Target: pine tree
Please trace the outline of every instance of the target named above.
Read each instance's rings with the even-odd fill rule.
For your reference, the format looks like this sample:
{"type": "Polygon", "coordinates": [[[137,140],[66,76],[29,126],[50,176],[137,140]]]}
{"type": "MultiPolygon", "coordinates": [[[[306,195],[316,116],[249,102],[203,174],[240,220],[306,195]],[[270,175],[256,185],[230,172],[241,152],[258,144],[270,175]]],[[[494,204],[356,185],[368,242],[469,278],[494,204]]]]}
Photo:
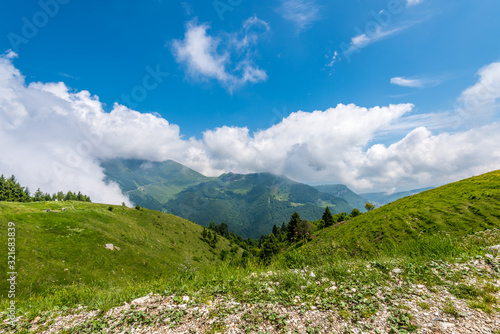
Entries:
{"type": "Polygon", "coordinates": [[[290,221],[288,225],[287,234],[288,240],[291,241],[295,240],[296,235],[296,229],[298,225],[301,220],[300,215],[296,212],[294,212],[291,217],[290,221]]]}
{"type": "Polygon", "coordinates": [[[202,233],[201,232],[202,239],[206,241],[208,238],[208,232],[206,228],[203,228],[202,233]]]}
{"type": "Polygon", "coordinates": [[[272,232],[272,235],[276,236],[280,233],[279,232],[277,227],[274,223],[273,228],[271,234],[272,232]]]}
{"type": "Polygon", "coordinates": [[[269,263],[272,257],[278,254],[280,249],[278,240],[275,236],[274,234],[270,234],[269,238],[268,238],[262,243],[261,250],[259,256],[265,263],[269,263]]]}
{"type": "Polygon", "coordinates": [[[328,227],[333,225],[334,220],[330,210],[328,206],[327,206],[323,214],[322,219],[324,223],[324,227],[328,227]]]}
{"type": "Polygon", "coordinates": [[[211,246],[215,248],[218,241],[217,234],[215,231],[213,232],[211,233],[213,233],[211,246]]]}

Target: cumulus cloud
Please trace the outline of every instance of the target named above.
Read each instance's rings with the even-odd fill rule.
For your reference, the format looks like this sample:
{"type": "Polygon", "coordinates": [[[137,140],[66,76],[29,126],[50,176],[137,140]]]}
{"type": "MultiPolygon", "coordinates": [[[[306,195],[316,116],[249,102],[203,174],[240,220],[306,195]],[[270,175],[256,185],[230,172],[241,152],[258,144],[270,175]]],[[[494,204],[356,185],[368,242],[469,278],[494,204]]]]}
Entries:
{"type": "Polygon", "coordinates": [[[294,23],[296,27],[299,32],[308,29],[313,23],[319,19],[319,12],[320,8],[313,1],[299,0],[283,0],[277,10],[281,14],[283,18],[294,23]]]}
{"type": "Polygon", "coordinates": [[[367,109],[351,105],[339,105],[335,108],[309,113],[300,112],[294,113],[280,123],[268,129],[251,134],[244,128],[225,127],[205,132],[204,140],[215,161],[221,163],[220,168],[225,165],[246,167],[241,172],[258,171],[269,171],[279,174],[285,174],[293,179],[309,183],[322,182],[329,180],[346,184],[358,191],[389,189],[396,187],[400,189],[439,184],[500,168],[500,149],[497,144],[500,139],[500,124],[496,123],[456,134],[445,133],[434,136],[426,127],[419,127],[411,131],[401,140],[388,146],[380,144],[370,145],[371,141],[381,132],[405,122],[404,115],[411,111],[412,105],[397,105],[367,109]]]}
{"type": "MultiPolygon", "coordinates": [[[[107,183],[99,161],[112,158],[129,158],[161,161],[172,159],[212,177],[223,172],[275,172],[303,182],[329,182],[344,183],[358,191],[400,189],[435,185],[500,168],[500,123],[485,124],[460,132],[432,132],[433,127],[439,127],[439,116],[414,114],[412,103],[369,108],[341,104],[323,111],[295,112],[267,129],[251,132],[248,128],[226,126],[204,131],[202,139],[183,138],[179,127],[156,115],[140,113],[118,104],[108,113],[104,111],[98,98],[87,91],[73,91],[63,83],[26,83],[24,77],[12,64],[14,54],[0,56],[0,147],[4,158],[0,160],[0,173],[16,175],[22,184],[49,192],[73,190],[90,195],[94,201],[112,203],[130,202],[115,183],[107,183]],[[381,145],[380,139],[392,131],[402,137],[381,145]]],[[[459,99],[460,103],[498,111],[497,103],[500,93],[498,64],[494,63],[480,70],[478,83],[465,90],[459,99]]]]}
{"type": "Polygon", "coordinates": [[[478,82],[464,91],[458,101],[457,112],[465,118],[469,118],[473,116],[476,118],[481,118],[488,117],[499,110],[500,90],[500,62],[495,62],[484,67],[478,71],[479,78],[478,82]]]}
{"type": "Polygon", "coordinates": [[[116,157],[138,157],[155,160],[177,157],[181,160],[189,160],[195,168],[203,157],[203,150],[199,150],[199,144],[194,140],[184,140],[180,138],[178,126],[170,124],[164,119],[148,114],[142,114],[116,104],[110,113],[104,112],[101,102],[87,91],[73,92],[63,83],[43,83],[37,82],[27,85],[24,78],[12,63],[10,57],[2,56],[0,60],[0,145],[4,158],[0,160],[0,173],[17,176],[21,182],[34,190],[40,187],[44,191],[51,192],[72,190],[81,191],[90,196],[94,201],[120,204],[122,202],[130,203],[116,184],[108,184],[104,182],[104,174],[98,160],[116,157]]]}
{"type": "Polygon", "coordinates": [[[334,152],[338,152],[354,147],[366,145],[373,137],[377,131],[382,130],[403,115],[411,110],[412,104],[392,105],[388,107],[364,108],[353,105],[339,105],[324,111],[315,111],[311,113],[301,111],[293,113],[279,123],[267,129],[250,134],[248,128],[223,127],[213,130],[209,130],[204,133],[203,140],[214,161],[220,164],[213,167],[219,168],[225,165],[238,166],[243,166],[249,171],[271,171],[279,174],[284,173],[296,178],[302,179],[304,175],[286,172],[293,170],[294,166],[305,165],[303,169],[309,167],[316,174],[323,174],[327,172],[328,156],[334,152]],[[297,157],[295,153],[300,151],[308,153],[308,157],[297,157]]]}
{"type": "Polygon", "coordinates": [[[424,127],[417,128],[412,131],[401,140],[387,147],[383,145],[373,145],[364,153],[350,155],[350,160],[353,169],[358,170],[359,176],[356,182],[374,187],[381,188],[390,184],[398,188],[408,188],[420,185],[438,185],[479,174],[500,168],[500,149],[494,143],[500,141],[500,124],[497,123],[476,128],[465,132],[453,133],[445,133],[434,135],[424,127]]]}
{"type": "Polygon", "coordinates": [[[253,59],[254,53],[253,49],[257,43],[260,36],[271,29],[267,23],[254,16],[244,21],[241,31],[230,34],[223,34],[212,36],[208,33],[211,27],[207,24],[200,24],[193,20],[187,23],[185,35],[183,40],[173,40],[172,45],[172,51],[177,62],[185,66],[189,77],[199,80],[215,79],[231,92],[247,83],[256,83],[268,80],[266,72],[255,65],[253,59]]]}

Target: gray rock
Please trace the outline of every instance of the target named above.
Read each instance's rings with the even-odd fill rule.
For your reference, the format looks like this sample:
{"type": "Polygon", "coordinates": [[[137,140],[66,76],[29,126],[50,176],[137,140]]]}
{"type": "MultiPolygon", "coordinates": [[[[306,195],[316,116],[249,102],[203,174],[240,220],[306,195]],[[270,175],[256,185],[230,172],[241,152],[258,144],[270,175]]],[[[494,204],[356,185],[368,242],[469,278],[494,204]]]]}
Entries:
{"type": "Polygon", "coordinates": [[[487,251],[492,252],[494,252],[499,253],[500,251],[500,245],[496,245],[494,246],[489,247],[488,246],[487,251]]]}
{"type": "Polygon", "coordinates": [[[447,322],[440,322],[439,324],[442,329],[446,329],[454,327],[455,325],[451,323],[447,322]]]}
{"type": "Polygon", "coordinates": [[[114,250],[114,248],[113,244],[107,244],[106,243],[105,248],[110,250],[114,250]]]}

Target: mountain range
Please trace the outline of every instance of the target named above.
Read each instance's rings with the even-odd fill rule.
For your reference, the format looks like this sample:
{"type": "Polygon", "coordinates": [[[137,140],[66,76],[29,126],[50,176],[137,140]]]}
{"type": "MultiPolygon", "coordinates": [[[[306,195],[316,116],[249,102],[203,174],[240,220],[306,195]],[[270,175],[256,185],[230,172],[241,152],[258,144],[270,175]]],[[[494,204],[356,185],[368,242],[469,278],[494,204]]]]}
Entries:
{"type": "MultiPolygon", "coordinates": [[[[285,177],[266,173],[240,174],[229,173],[216,177],[208,177],[172,160],[157,162],[142,160],[113,159],[101,162],[108,181],[116,182],[133,203],[146,208],[171,213],[205,226],[211,222],[228,224],[231,230],[244,237],[258,238],[262,235],[270,232],[273,226],[287,222],[292,213],[297,211],[304,220],[319,220],[327,205],[334,214],[343,212],[350,213],[354,207],[364,212],[364,205],[369,200],[355,193],[346,186],[341,184],[312,186],[293,181],[285,177]]],[[[376,202],[385,204],[381,193],[376,202]]],[[[392,201],[398,194],[393,194],[392,201]]]]}

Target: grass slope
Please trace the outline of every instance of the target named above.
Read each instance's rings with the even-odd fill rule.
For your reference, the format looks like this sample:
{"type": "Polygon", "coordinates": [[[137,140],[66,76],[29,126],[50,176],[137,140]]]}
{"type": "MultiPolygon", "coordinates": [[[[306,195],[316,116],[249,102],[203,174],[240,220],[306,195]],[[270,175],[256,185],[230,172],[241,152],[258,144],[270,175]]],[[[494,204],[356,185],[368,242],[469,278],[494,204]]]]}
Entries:
{"type": "MultiPolygon", "coordinates": [[[[0,244],[6,247],[8,222],[14,222],[16,226],[16,270],[18,274],[18,293],[17,298],[22,299],[32,294],[43,294],[60,287],[79,285],[108,288],[115,286],[125,286],[145,281],[164,280],[179,274],[179,268],[187,259],[191,259],[192,265],[204,270],[219,263],[219,255],[222,250],[230,250],[229,241],[220,237],[215,251],[199,238],[203,227],[175,216],[145,209],[138,210],[124,207],[80,202],[60,202],[16,203],[0,202],[0,244]],[[121,249],[113,251],[105,248],[105,244],[113,244],[121,249]],[[45,212],[48,207],[52,212],[45,212]]],[[[7,280],[0,282],[0,297],[6,298],[7,280]]],[[[0,272],[7,273],[7,260],[0,262],[0,272]]]]}
{"type": "Polygon", "coordinates": [[[396,253],[402,250],[420,252],[426,252],[421,243],[426,237],[429,241],[434,236],[442,234],[458,237],[468,235],[478,231],[500,227],[500,170],[450,184],[398,200],[353,219],[342,225],[326,229],[315,239],[314,246],[333,247],[352,255],[375,255],[378,251],[396,253]],[[420,244],[419,249],[412,250],[412,245],[420,244]]]}
{"type": "Polygon", "coordinates": [[[370,203],[374,204],[378,207],[408,196],[414,195],[422,192],[427,190],[434,189],[431,187],[426,187],[428,188],[415,189],[401,192],[397,192],[392,194],[389,194],[385,192],[369,193],[364,193],[359,196],[367,199],[370,203]]]}

